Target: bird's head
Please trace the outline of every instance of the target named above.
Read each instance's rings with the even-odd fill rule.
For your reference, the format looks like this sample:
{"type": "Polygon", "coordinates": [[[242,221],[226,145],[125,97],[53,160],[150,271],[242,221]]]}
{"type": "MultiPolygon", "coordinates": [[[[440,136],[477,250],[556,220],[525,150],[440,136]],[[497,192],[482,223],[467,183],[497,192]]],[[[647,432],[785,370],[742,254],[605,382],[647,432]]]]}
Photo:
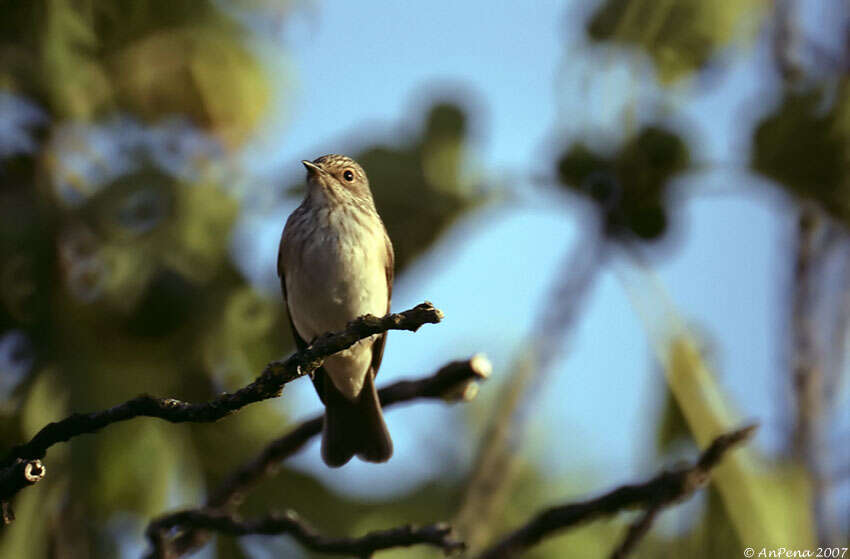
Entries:
{"type": "Polygon", "coordinates": [[[311,190],[317,189],[334,198],[353,196],[371,200],[371,193],[367,176],[362,167],[350,157],[336,154],[328,154],[311,161],[303,160],[302,163],[307,170],[307,183],[311,190]]]}

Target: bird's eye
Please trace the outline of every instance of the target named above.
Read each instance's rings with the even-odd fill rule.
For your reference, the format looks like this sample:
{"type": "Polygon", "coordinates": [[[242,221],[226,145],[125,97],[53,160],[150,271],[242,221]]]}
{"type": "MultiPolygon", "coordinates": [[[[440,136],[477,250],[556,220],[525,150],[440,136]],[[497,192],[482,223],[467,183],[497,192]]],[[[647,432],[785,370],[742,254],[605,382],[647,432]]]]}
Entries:
{"type": "Polygon", "coordinates": [[[348,182],[352,182],[354,179],[354,173],[350,170],[345,170],[343,174],[343,178],[348,182]]]}

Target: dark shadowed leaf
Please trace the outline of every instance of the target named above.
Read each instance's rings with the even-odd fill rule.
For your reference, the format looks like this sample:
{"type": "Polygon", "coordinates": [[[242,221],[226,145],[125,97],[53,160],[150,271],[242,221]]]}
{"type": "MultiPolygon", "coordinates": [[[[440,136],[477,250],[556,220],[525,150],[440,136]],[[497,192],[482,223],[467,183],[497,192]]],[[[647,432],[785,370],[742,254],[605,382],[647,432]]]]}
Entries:
{"type": "Polygon", "coordinates": [[[850,153],[850,127],[846,126],[848,109],[847,85],[843,84],[833,102],[829,101],[820,90],[798,93],[788,92],[782,104],[759,124],[754,133],[754,147],[751,164],[755,170],[778,182],[796,196],[816,201],[821,207],[846,224],[850,224],[850,184],[845,171],[850,153]]]}
{"type": "Polygon", "coordinates": [[[593,199],[606,217],[611,233],[627,231],[647,241],[661,238],[667,229],[670,203],[668,189],[671,178],[688,167],[690,158],[687,145],[678,135],[657,127],[646,127],[630,139],[613,155],[598,155],[581,143],[574,143],[557,162],[558,178],[567,187],[593,199]]]}

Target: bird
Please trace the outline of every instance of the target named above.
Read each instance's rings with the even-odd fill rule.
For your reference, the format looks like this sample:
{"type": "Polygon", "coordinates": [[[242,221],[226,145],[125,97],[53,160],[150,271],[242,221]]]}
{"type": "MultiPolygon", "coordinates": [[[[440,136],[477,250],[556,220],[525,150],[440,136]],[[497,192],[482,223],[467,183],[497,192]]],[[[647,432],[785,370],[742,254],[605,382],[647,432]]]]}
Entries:
{"type": "MultiPolygon", "coordinates": [[[[383,316],[390,311],[395,256],[391,240],[376,209],[366,173],[354,159],[343,155],[328,154],[311,161],[301,161],[307,171],[307,190],[304,200],[288,217],[281,236],[277,267],[292,332],[298,349],[302,350],[323,333],[343,330],[349,321],[366,314],[383,316]]],[[[359,341],[347,349],[328,357],[312,376],[313,384],[325,408],[321,448],[322,459],[330,467],[341,467],[355,455],[366,462],[387,462],[393,454],[393,445],[383,415],[375,384],[375,377],[381,364],[387,335],[385,332],[359,341]]]]}

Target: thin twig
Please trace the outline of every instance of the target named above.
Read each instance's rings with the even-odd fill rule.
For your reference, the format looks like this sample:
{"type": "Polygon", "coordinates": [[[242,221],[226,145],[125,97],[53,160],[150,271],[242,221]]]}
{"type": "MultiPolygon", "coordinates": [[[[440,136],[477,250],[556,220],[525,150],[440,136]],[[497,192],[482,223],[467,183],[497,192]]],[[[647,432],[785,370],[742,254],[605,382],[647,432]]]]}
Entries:
{"type": "Polygon", "coordinates": [[[625,537],[617,548],[610,555],[610,559],[625,559],[634,549],[640,541],[648,532],[657,516],[663,507],[659,504],[650,508],[643,512],[637,520],[630,525],[625,537]]]}
{"type": "Polygon", "coordinates": [[[322,535],[291,510],[283,514],[271,514],[258,519],[244,521],[232,514],[207,510],[186,510],[158,519],[147,528],[147,535],[154,547],[153,558],[158,559],[174,559],[178,556],[169,549],[165,535],[174,528],[191,528],[236,536],[253,535],[290,535],[304,547],[315,552],[362,557],[369,557],[378,550],[424,544],[440,548],[447,554],[462,550],[465,545],[454,538],[451,528],[445,522],[418,527],[407,525],[384,530],[370,532],[360,537],[353,538],[343,537],[335,538],[322,535]]]}
{"type": "MultiPolygon", "coordinates": [[[[710,472],[729,450],[749,439],[757,426],[749,426],[720,436],[704,451],[698,461],[691,466],[663,472],[644,484],[623,486],[599,497],[586,501],[553,507],[537,515],[525,525],[512,532],[481,554],[478,559],[504,559],[518,555],[551,535],[582,523],[604,516],[609,516],[630,508],[656,509],[660,510],[688,497],[708,481],[710,472]]],[[[619,548],[627,547],[627,552],[633,548],[647,531],[656,514],[646,515],[641,519],[646,525],[633,528],[619,548]]]]}
{"type": "MultiPolygon", "coordinates": [[[[79,435],[95,432],[110,424],[142,416],[155,417],[171,422],[214,422],[250,404],[279,396],[285,384],[301,376],[312,374],[322,363],[326,357],[349,347],[361,339],[390,330],[404,330],[415,331],[425,323],[438,323],[444,315],[430,303],[426,302],[401,313],[389,314],[381,318],[366,315],[349,322],[344,331],[320,336],[305,350],[294,354],[285,360],[271,362],[253,382],[233,393],[225,393],[207,402],[192,403],[170,398],[158,398],[147,395],[142,395],[108,409],[91,413],[76,413],[62,420],[46,425],[27,443],[13,447],[0,464],[0,479],[6,479],[10,468],[15,468],[18,460],[43,459],[49,447],[79,435]]],[[[0,499],[6,501],[26,485],[12,486],[11,491],[0,499]]]]}
{"type": "Polygon", "coordinates": [[[792,329],[792,383],[796,404],[796,412],[793,436],[793,447],[796,457],[807,470],[812,482],[812,505],[818,540],[822,546],[827,546],[830,539],[828,530],[830,502],[827,483],[823,476],[825,462],[828,457],[828,448],[823,442],[825,414],[828,408],[823,355],[818,345],[817,314],[818,279],[822,273],[825,257],[825,231],[828,225],[818,209],[811,205],[804,205],[800,211],[797,227],[797,240],[793,272],[791,325],[792,329]]]}
{"type": "MultiPolygon", "coordinates": [[[[321,432],[323,416],[317,416],[302,423],[269,444],[254,458],[241,465],[216,488],[210,494],[202,510],[231,510],[241,503],[246,493],[260,482],[274,474],[282,461],[296,453],[311,439],[321,432]]],[[[419,399],[471,400],[477,392],[477,381],[486,379],[490,374],[492,368],[489,361],[482,355],[476,355],[469,359],[450,362],[428,377],[417,380],[403,380],[378,390],[382,407],[387,408],[396,404],[419,399]]],[[[183,531],[167,544],[172,557],[179,557],[205,544],[209,538],[209,532],[195,527],[183,531]]],[[[162,525],[179,526],[170,513],[153,521],[162,525]]]]}

